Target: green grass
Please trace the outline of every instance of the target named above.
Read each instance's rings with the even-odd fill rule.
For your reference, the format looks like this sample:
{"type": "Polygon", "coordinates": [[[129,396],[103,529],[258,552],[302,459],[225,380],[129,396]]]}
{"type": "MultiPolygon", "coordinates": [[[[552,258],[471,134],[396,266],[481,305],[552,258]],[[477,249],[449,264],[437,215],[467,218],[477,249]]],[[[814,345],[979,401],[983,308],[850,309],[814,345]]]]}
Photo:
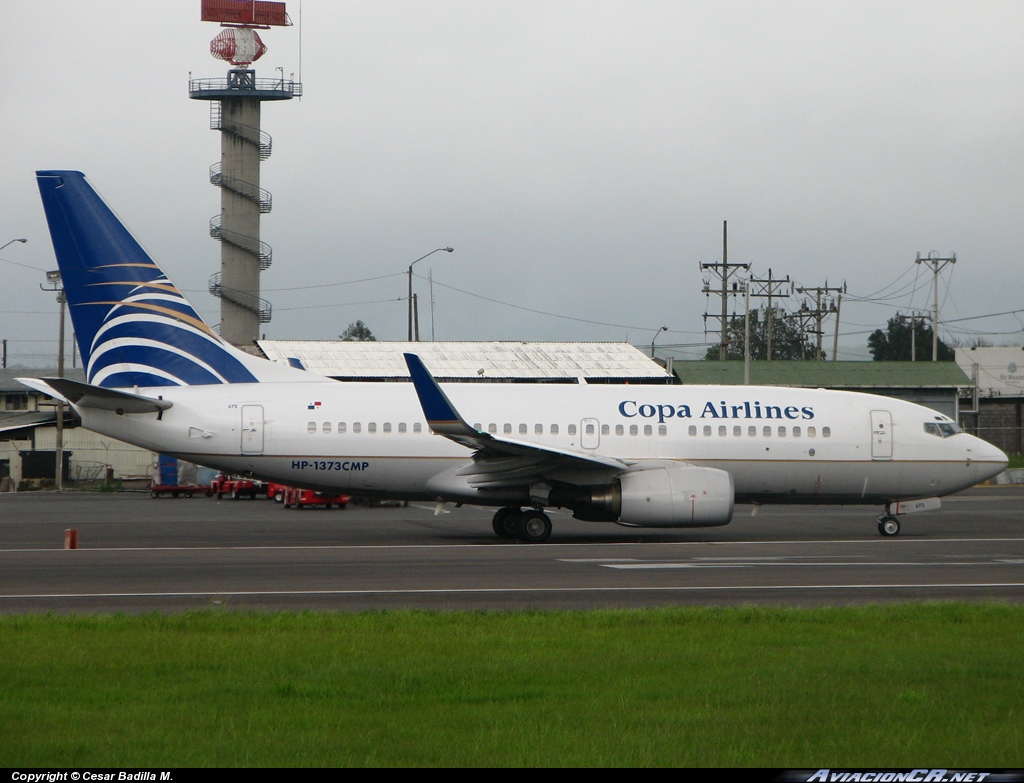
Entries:
{"type": "Polygon", "coordinates": [[[1024,767],[1024,606],[936,604],[814,609],[707,608],[634,611],[499,613],[229,614],[0,617],[0,767],[95,766],[498,765],[869,766],[1024,767]]]}
{"type": "Polygon", "coordinates": [[[1024,468],[1024,454],[1008,454],[1009,460],[1008,469],[1024,468]]]}

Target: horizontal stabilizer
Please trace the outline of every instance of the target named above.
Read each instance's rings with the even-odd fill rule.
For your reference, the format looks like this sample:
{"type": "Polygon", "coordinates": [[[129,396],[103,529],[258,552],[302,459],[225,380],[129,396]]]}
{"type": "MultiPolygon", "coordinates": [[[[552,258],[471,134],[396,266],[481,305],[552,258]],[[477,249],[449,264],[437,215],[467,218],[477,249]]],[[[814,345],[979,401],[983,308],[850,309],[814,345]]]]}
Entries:
{"type": "Polygon", "coordinates": [[[153,413],[169,409],[174,404],[168,401],[97,386],[62,378],[17,378],[20,383],[77,407],[99,409],[128,414],[153,413]]]}

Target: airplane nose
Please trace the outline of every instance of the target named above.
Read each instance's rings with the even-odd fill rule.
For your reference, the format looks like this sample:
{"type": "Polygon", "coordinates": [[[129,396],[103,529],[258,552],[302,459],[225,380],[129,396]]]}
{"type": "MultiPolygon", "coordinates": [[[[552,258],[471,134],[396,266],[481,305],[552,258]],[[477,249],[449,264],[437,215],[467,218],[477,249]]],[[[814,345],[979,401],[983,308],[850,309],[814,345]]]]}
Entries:
{"type": "Polygon", "coordinates": [[[979,438],[972,436],[972,442],[967,450],[967,459],[977,464],[982,463],[986,466],[985,473],[985,478],[990,478],[1000,473],[1008,467],[1009,457],[999,448],[979,438]]]}

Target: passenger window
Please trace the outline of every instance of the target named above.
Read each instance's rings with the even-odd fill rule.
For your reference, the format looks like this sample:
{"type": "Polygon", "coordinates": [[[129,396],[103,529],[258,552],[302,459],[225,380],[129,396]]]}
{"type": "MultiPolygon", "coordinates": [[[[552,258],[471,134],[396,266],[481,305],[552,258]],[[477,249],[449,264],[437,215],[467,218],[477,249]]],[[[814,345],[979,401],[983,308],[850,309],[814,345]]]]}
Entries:
{"type": "Polygon", "coordinates": [[[630,425],[629,432],[630,436],[634,436],[638,435],[638,426],[636,425],[630,425]]]}
{"type": "Polygon", "coordinates": [[[525,423],[521,423],[520,425],[519,423],[519,434],[520,434],[524,435],[528,433],[528,428],[526,424],[525,423]]]}
{"type": "Polygon", "coordinates": [[[535,429],[534,427],[535,434],[540,435],[544,434],[543,433],[543,425],[541,424],[535,424],[535,429]]]}
{"type": "Polygon", "coordinates": [[[488,432],[491,434],[496,434],[497,432],[497,425],[494,423],[490,423],[488,426],[488,432]]]}
{"type": "Polygon", "coordinates": [[[338,434],[344,434],[346,431],[346,422],[338,422],[337,429],[338,434]]]}
{"type": "Polygon", "coordinates": [[[353,425],[352,431],[357,434],[361,432],[361,423],[356,421],[353,425]]]}
{"type": "Polygon", "coordinates": [[[710,425],[705,425],[703,428],[703,434],[706,438],[707,437],[711,436],[712,432],[712,429],[710,425]]]}
{"type": "Polygon", "coordinates": [[[644,434],[645,436],[649,436],[653,434],[653,430],[652,425],[645,425],[644,428],[644,434]]]}
{"type": "Polygon", "coordinates": [[[756,428],[757,427],[752,425],[748,427],[748,437],[756,437],[757,432],[756,428]]]}
{"type": "Polygon", "coordinates": [[[473,424],[473,429],[477,431],[478,432],[482,432],[482,424],[478,422],[473,424]]]}
{"type": "Polygon", "coordinates": [[[559,429],[557,424],[552,424],[550,428],[550,432],[552,435],[556,435],[559,433],[559,429]]]}
{"type": "Polygon", "coordinates": [[[764,426],[763,431],[763,435],[766,437],[770,437],[772,431],[770,426],[764,426]]]}
{"type": "Polygon", "coordinates": [[[398,424],[398,433],[403,434],[407,432],[407,427],[406,423],[403,422],[398,424]]]}
{"type": "Polygon", "coordinates": [[[567,428],[568,435],[576,435],[577,429],[576,425],[574,424],[570,424],[567,428]]]}
{"type": "Polygon", "coordinates": [[[377,429],[377,426],[375,422],[371,422],[369,423],[368,424],[368,433],[376,433],[377,429]]]}
{"type": "Polygon", "coordinates": [[[784,426],[779,426],[778,429],[778,436],[781,437],[786,437],[786,427],[784,426]]]}
{"type": "Polygon", "coordinates": [[[666,436],[667,434],[667,425],[663,424],[659,424],[658,432],[659,436],[666,436]]]}
{"type": "Polygon", "coordinates": [[[604,435],[609,435],[610,433],[610,426],[606,424],[603,424],[601,430],[601,434],[604,435]]]}
{"type": "Polygon", "coordinates": [[[733,436],[736,437],[741,437],[742,433],[742,427],[738,425],[736,425],[733,429],[733,436]]]}
{"type": "Polygon", "coordinates": [[[727,426],[723,425],[719,425],[718,431],[718,435],[721,437],[725,437],[727,434],[727,426]]]}
{"type": "Polygon", "coordinates": [[[422,431],[422,427],[421,423],[417,422],[413,424],[413,432],[415,433],[419,433],[422,431]]]}
{"type": "Polygon", "coordinates": [[[801,436],[801,427],[799,426],[794,426],[792,429],[792,433],[793,437],[797,438],[801,436]]]}
{"type": "Polygon", "coordinates": [[[316,422],[310,421],[307,425],[307,433],[314,434],[317,430],[316,422]]]}
{"type": "Polygon", "coordinates": [[[616,425],[615,429],[615,433],[618,437],[624,435],[624,426],[620,424],[621,425],[616,425]]]}
{"type": "Polygon", "coordinates": [[[512,432],[512,425],[509,423],[505,423],[503,426],[503,434],[511,434],[512,432]]]}
{"type": "Polygon", "coordinates": [[[591,435],[595,434],[596,430],[595,426],[592,424],[587,424],[586,427],[586,434],[591,435]]]}
{"type": "Polygon", "coordinates": [[[813,426],[809,426],[807,429],[807,436],[810,438],[815,438],[816,436],[816,428],[813,426]]]}
{"type": "Polygon", "coordinates": [[[827,426],[822,428],[822,435],[825,439],[826,438],[830,437],[831,434],[830,427],[827,427],[827,426]]]}
{"type": "Polygon", "coordinates": [[[697,427],[694,425],[689,425],[688,430],[688,434],[691,436],[696,436],[697,434],[697,427]]]}
{"type": "Polygon", "coordinates": [[[331,422],[323,422],[322,429],[323,434],[330,434],[332,429],[331,422]]]}
{"type": "Polygon", "coordinates": [[[383,424],[383,432],[386,433],[391,433],[392,430],[392,426],[390,422],[387,422],[383,424]]]}

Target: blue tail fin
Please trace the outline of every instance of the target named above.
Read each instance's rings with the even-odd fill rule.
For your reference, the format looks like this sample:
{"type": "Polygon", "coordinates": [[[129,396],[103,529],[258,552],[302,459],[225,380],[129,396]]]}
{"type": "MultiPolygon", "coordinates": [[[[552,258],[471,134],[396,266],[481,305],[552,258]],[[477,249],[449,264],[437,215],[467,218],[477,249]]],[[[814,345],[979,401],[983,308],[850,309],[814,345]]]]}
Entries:
{"type": "Polygon", "coordinates": [[[110,388],[197,385],[256,382],[245,355],[228,345],[206,325],[175,285],[169,280],[88,183],[83,173],[72,171],[38,171],[37,179],[61,276],[89,384],[110,388]]]}

